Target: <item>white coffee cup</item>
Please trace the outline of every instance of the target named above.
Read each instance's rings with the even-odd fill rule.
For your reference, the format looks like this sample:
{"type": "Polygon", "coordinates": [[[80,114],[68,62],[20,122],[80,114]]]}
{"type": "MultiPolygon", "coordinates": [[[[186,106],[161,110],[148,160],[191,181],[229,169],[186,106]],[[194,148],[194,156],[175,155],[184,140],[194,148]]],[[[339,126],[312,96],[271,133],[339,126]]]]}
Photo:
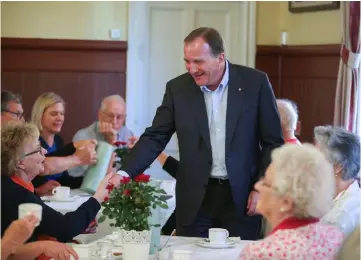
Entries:
{"type": "Polygon", "coordinates": [[[55,188],[54,188],[52,192],[53,195],[56,200],[61,200],[68,199],[70,195],[70,189],[69,187],[59,186],[55,188]]]}
{"type": "Polygon", "coordinates": [[[38,204],[32,203],[23,203],[18,206],[18,219],[21,219],[26,216],[30,214],[32,214],[36,216],[39,220],[39,222],[37,225],[37,226],[39,225],[42,218],[42,206],[38,204]]]}
{"type": "Polygon", "coordinates": [[[173,260],[191,260],[192,255],[192,251],[190,250],[174,250],[173,253],[173,260]]]}
{"type": "Polygon", "coordinates": [[[218,244],[222,244],[226,243],[227,238],[229,237],[229,233],[228,230],[220,228],[213,228],[209,229],[209,237],[210,243],[218,244]]]}

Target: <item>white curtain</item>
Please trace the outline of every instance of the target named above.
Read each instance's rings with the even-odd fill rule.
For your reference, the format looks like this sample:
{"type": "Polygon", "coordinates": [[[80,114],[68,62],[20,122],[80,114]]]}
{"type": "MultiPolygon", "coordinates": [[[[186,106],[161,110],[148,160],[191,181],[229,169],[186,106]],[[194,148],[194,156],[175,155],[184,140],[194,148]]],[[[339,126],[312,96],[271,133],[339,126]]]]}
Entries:
{"type": "Polygon", "coordinates": [[[360,62],[361,58],[360,53],[360,2],[358,1],[345,2],[341,2],[341,10],[342,28],[343,36],[341,48],[341,54],[336,93],[334,119],[334,125],[343,127],[350,131],[361,135],[361,106],[360,75],[361,71],[360,66],[360,62]]]}

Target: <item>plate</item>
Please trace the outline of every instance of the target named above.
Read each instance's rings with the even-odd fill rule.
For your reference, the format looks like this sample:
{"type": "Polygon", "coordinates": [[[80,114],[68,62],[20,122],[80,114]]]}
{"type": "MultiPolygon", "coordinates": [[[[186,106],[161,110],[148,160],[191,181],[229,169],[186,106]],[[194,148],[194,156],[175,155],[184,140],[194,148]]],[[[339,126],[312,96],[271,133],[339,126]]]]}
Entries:
{"type": "Polygon", "coordinates": [[[210,243],[208,239],[200,239],[202,240],[198,240],[195,242],[198,246],[206,248],[221,249],[226,248],[230,248],[235,246],[235,242],[229,239],[227,239],[225,243],[222,244],[210,243]]]}
{"type": "Polygon", "coordinates": [[[44,201],[57,202],[72,202],[76,200],[76,196],[71,196],[67,198],[63,199],[57,199],[53,196],[44,196],[40,198],[44,201]]]}

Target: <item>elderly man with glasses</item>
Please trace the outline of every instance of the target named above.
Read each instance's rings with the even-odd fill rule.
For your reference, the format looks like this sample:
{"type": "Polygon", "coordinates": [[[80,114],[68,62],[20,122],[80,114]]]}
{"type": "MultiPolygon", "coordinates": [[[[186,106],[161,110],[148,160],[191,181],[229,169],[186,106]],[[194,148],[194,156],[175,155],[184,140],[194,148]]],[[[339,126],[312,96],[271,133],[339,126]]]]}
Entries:
{"type": "Polygon", "coordinates": [[[1,98],[1,125],[10,121],[19,120],[24,121],[24,112],[22,106],[22,100],[20,96],[14,93],[7,91],[2,91],[1,98]]]}
{"type": "MultiPolygon", "coordinates": [[[[98,113],[98,120],[89,126],[83,129],[81,129],[75,134],[73,138],[73,142],[89,139],[94,139],[98,141],[106,142],[113,145],[117,142],[122,142],[126,143],[130,145],[136,141],[136,137],[134,137],[133,132],[124,125],[126,116],[126,107],[124,99],[119,95],[111,95],[103,99],[98,113]]],[[[88,166],[82,166],[68,170],[70,176],[76,177],[83,176],[87,170],[88,166]]]]}

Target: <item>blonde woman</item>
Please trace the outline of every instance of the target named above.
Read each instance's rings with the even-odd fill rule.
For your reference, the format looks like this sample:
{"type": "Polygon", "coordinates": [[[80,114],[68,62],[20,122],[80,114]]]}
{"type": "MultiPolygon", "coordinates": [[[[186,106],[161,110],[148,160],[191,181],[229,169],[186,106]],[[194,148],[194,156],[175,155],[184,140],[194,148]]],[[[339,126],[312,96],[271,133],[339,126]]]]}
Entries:
{"type": "Polygon", "coordinates": [[[314,146],[307,144],[302,146],[293,144],[287,144],[273,151],[271,164],[266,171],[265,177],[255,184],[255,188],[260,194],[257,209],[270,223],[273,231],[264,239],[247,245],[241,253],[239,259],[243,260],[264,259],[277,259],[281,260],[300,259],[334,259],[343,240],[343,234],[335,226],[323,224],[319,220],[331,207],[335,189],[335,182],[332,167],[326,158],[314,146]]]}
{"type": "MultiPolygon", "coordinates": [[[[51,92],[40,94],[35,102],[32,109],[31,117],[31,121],[36,125],[40,132],[39,140],[42,147],[49,153],[53,153],[64,147],[64,142],[61,136],[59,135],[63,126],[65,118],[65,102],[60,96],[51,92]]],[[[48,195],[52,191],[54,187],[61,185],[73,188],[79,188],[82,181],[82,177],[70,177],[67,171],[63,171],[55,174],[44,176],[39,176],[33,180],[33,183],[36,188],[36,193],[39,195],[48,195]]],[[[62,153],[62,156],[71,156],[74,158],[74,162],[69,168],[81,165],[94,163],[96,159],[95,149],[95,145],[89,145],[85,147],[79,147],[79,149],[75,150],[72,144],[69,149],[66,150],[67,153],[62,153]]]]}

